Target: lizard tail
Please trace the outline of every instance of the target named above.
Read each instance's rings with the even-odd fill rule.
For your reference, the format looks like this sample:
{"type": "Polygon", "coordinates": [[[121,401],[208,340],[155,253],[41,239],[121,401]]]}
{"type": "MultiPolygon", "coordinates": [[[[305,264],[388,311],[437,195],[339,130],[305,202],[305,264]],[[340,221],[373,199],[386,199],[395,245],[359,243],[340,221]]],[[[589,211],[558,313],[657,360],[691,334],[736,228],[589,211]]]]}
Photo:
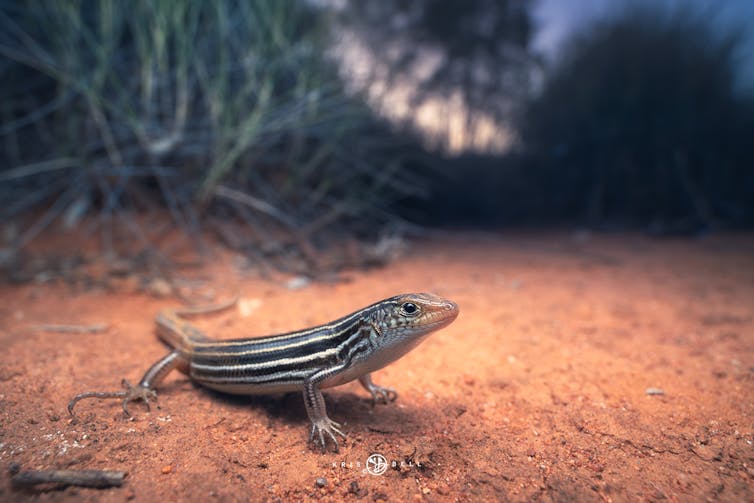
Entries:
{"type": "Polygon", "coordinates": [[[231,300],[218,305],[199,308],[193,308],[181,310],[164,310],[158,314],[156,318],[157,328],[157,334],[161,340],[173,348],[185,355],[190,355],[195,344],[201,342],[205,342],[211,340],[207,335],[184,319],[183,316],[191,316],[211,313],[224,310],[229,308],[236,304],[237,298],[231,300]]]}

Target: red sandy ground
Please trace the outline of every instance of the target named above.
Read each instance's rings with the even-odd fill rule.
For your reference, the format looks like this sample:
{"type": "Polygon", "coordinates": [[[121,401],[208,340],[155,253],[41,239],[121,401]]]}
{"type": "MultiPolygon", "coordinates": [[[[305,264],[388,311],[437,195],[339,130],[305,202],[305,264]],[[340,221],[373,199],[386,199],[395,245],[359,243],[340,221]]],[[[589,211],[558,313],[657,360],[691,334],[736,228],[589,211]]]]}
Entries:
{"type": "Polygon", "coordinates": [[[457,301],[462,311],[457,321],[405,357],[375,375],[375,381],[400,391],[397,403],[373,407],[355,382],[326,392],[329,415],[344,425],[349,437],[337,455],[307,448],[308,423],[300,395],[252,398],[230,397],[197,387],[181,374],[171,375],[160,391],[159,408],[148,412],[141,403],[132,404],[133,420],[124,419],[117,401],[83,401],[78,406],[78,422],[67,416],[66,403],[78,391],[117,388],[123,376],[137,382],[144,370],[166,352],[154,335],[153,318],[159,309],[178,305],[174,299],[57,284],[0,286],[0,501],[238,501],[250,500],[449,501],[456,500],[633,501],[753,501],[754,495],[754,239],[750,236],[713,236],[698,240],[655,240],[641,236],[578,236],[550,235],[462,235],[414,244],[406,256],[381,269],[347,274],[351,281],[290,290],[280,281],[263,281],[235,268],[228,255],[204,271],[220,299],[240,294],[251,308],[245,317],[237,310],[198,319],[196,324],[219,339],[269,334],[328,321],[381,298],[406,291],[432,291],[457,301]],[[104,490],[73,488],[40,492],[12,489],[6,467],[18,462],[22,469],[104,469],[128,471],[124,487],[104,490]],[[60,334],[34,329],[43,323],[109,324],[107,332],[92,334],[60,334]],[[379,477],[364,472],[364,461],[375,451],[397,465],[379,477]],[[661,388],[665,395],[647,395],[647,388],[661,388]]]}

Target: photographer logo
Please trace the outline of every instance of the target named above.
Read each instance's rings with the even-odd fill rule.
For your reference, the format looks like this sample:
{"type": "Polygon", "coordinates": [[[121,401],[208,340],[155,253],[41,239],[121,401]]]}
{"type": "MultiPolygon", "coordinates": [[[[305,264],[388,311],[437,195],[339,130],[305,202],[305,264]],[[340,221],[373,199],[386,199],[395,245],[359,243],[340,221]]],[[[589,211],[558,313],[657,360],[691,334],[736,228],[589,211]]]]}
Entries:
{"type": "Polygon", "coordinates": [[[388,463],[385,457],[379,453],[375,453],[370,455],[367,459],[366,464],[366,469],[370,474],[375,475],[382,475],[386,471],[388,467],[388,463]]]}

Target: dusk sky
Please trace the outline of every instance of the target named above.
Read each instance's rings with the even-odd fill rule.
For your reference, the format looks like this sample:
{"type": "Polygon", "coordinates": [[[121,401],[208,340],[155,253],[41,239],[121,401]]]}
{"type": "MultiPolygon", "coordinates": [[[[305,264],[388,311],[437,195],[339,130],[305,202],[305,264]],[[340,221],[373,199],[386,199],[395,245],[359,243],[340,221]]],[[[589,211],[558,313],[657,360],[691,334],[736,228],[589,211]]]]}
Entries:
{"type": "MultiPolygon", "coordinates": [[[[556,57],[559,47],[568,34],[594,19],[610,14],[623,6],[641,3],[636,1],[596,0],[537,0],[538,4],[535,10],[535,17],[540,28],[535,40],[535,47],[551,58],[556,57]]],[[[742,86],[754,89],[754,0],[655,0],[649,3],[665,5],[668,9],[687,8],[702,12],[710,16],[717,16],[717,23],[721,30],[737,23],[744,26],[748,33],[741,49],[739,75],[742,86]]]]}

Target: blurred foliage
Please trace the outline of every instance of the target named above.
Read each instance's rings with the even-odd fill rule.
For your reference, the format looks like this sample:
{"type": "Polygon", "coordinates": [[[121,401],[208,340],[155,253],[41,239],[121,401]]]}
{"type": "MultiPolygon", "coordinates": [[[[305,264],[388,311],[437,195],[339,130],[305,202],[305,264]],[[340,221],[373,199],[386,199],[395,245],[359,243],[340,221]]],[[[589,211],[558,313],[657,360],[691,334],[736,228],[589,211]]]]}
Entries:
{"type": "Polygon", "coordinates": [[[271,242],[282,232],[293,236],[296,243],[309,243],[319,231],[335,223],[373,230],[392,218],[386,211],[389,201],[421,188],[400,166],[399,143],[362,103],[344,93],[333,63],[326,58],[329,43],[326,13],[303,1],[275,0],[199,2],[130,0],[61,0],[57,1],[3,2],[0,8],[0,97],[0,139],[3,143],[0,172],[0,213],[5,220],[30,210],[37,216],[17,237],[14,244],[20,248],[58,219],[71,226],[93,213],[108,251],[116,251],[111,228],[125,229],[126,241],[150,246],[154,239],[131,213],[158,207],[168,207],[175,223],[199,237],[200,219],[211,207],[216,215],[247,224],[252,241],[239,246],[271,242]]]}
{"type": "Polygon", "coordinates": [[[119,228],[120,241],[150,248],[165,230],[133,217],[154,208],[168,208],[175,224],[197,237],[204,221],[234,246],[258,257],[291,249],[311,265],[312,245],[329,241],[333,233],[373,234],[395,219],[396,201],[433,190],[431,199],[413,199],[397,210],[425,222],[546,223],[585,223],[595,227],[642,226],[662,233],[754,224],[754,148],[750,139],[754,126],[754,102],[733,90],[739,31],[719,34],[706,17],[687,10],[665,13],[646,5],[597,22],[574,37],[563,59],[547,74],[540,92],[532,99],[532,82],[539,61],[529,48],[533,30],[528,1],[367,0],[329,9],[301,0],[181,2],[59,0],[0,3],[0,142],[0,216],[34,215],[12,242],[19,249],[56,221],[73,227],[89,215],[109,251],[118,251],[113,228],[119,228]],[[386,64],[387,72],[367,76],[389,91],[415,85],[411,107],[431,98],[463,100],[469,123],[491,115],[502,128],[516,119],[520,137],[516,150],[504,156],[470,154],[443,159],[437,152],[419,152],[413,136],[393,133],[359,99],[345,92],[336,63],[331,60],[333,26],[355,32],[376,61],[386,64]]]}
{"type": "Polygon", "coordinates": [[[754,125],[754,104],[734,91],[734,72],[740,32],[733,29],[724,35],[715,30],[709,17],[684,10],[665,13],[647,6],[624,11],[610,19],[599,22],[576,37],[563,59],[547,78],[541,94],[531,102],[522,117],[522,136],[526,151],[524,176],[529,177],[533,214],[553,215],[594,225],[647,225],[658,232],[681,231],[754,223],[754,142],[750,141],[754,125]]]}
{"type": "Polygon", "coordinates": [[[407,2],[403,0],[367,0],[347,3],[340,14],[346,27],[355,31],[374,60],[386,64],[388,72],[375,74],[363,79],[370,85],[375,79],[384,83],[388,92],[413,88],[413,108],[432,98],[446,101],[458,95],[469,112],[466,130],[472,130],[474,120],[481,116],[490,116],[500,127],[510,123],[523,100],[530,92],[530,82],[538,61],[529,48],[534,29],[530,13],[531,2],[524,0],[418,0],[407,2]]]}

